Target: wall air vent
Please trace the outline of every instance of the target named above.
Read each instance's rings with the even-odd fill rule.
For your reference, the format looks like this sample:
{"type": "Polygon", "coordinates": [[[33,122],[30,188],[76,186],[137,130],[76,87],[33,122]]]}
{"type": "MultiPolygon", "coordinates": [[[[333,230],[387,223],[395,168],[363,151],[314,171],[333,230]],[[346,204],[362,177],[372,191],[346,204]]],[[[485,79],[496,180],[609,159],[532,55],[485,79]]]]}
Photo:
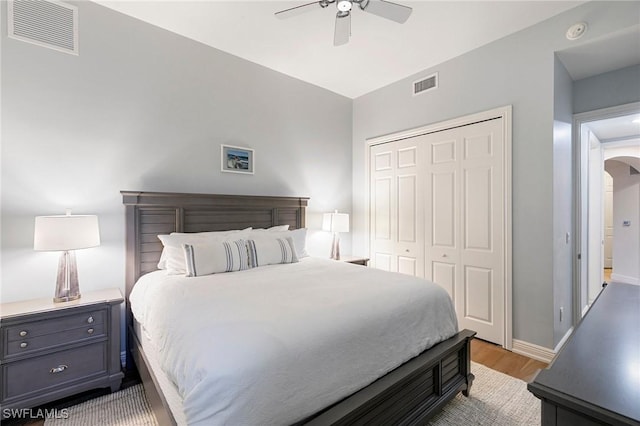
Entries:
{"type": "Polygon", "coordinates": [[[11,38],[68,53],[78,55],[78,10],[76,6],[53,0],[9,0],[8,5],[8,34],[11,38]]]}
{"type": "Polygon", "coordinates": [[[414,96],[425,93],[431,90],[437,89],[438,85],[438,73],[435,73],[429,76],[413,82],[413,94],[414,96]]]}

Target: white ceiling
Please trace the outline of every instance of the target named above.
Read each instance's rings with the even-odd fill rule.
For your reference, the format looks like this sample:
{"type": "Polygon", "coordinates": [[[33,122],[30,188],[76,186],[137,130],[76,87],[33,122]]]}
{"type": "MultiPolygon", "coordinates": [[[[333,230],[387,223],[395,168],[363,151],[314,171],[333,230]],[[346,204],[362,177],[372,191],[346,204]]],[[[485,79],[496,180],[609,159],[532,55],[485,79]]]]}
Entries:
{"type": "Polygon", "coordinates": [[[635,26],[615,32],[599,39],[558,52],[558,56],[564,65],[574,81],[634,65],[640,64],[640,24],[635,26]]]}
{"type": "Polygon", "coordinates": [[[592,131],[601,142],[617,142],[629,140],[640,139],[640,111],[639,113],[606,119],[594,121],[586,123],[587,127],[592,131]]]}
{"type": "Polygon", "coordinates": [[[274,12],[310,2],[310,0],[294,1],[199,1],[177,0],[172,1],[96,0],[100,4],[245,59],[348,97],[355,98],[535,24],[584,2],[581,1],[435,1],[395,0],[395,2],[412,7],[414,12],[405,24],[399,24],[356,9],[352,15],[352,38],[346,46],[333,47],[333,37],[336,8],[334,4],[284,21],[274,18],[274,12]]]}

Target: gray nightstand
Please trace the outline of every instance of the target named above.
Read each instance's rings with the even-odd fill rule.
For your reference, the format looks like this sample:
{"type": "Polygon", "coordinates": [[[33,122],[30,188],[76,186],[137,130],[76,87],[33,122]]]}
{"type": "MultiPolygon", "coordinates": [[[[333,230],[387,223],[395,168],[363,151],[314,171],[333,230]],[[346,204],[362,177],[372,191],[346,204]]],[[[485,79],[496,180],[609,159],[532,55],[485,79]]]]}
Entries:
{"type": "MultiPolygon", "coordinates": [[[[114,391],[119,389],[123,376],[120,359],[120,308],[123,298],[118,288],[83,293],[81,298],[72,302],[55,303],[49,298],[2,304],[0,308],[0,340],[2,344],[0,359],[1,378],[0,403],[4,409],[29,408],[94,388],[109,387],[114,391]]],[[[0,416],[4,416],[5,410],[1,411],[0,416]]]]}
{"type": "Polygon", "coordinates": [[[345,255],[338,260],[343,262],[350,263],[363,266],[367,266],[368,264],[369,258],[353,256],[345,255]]]}

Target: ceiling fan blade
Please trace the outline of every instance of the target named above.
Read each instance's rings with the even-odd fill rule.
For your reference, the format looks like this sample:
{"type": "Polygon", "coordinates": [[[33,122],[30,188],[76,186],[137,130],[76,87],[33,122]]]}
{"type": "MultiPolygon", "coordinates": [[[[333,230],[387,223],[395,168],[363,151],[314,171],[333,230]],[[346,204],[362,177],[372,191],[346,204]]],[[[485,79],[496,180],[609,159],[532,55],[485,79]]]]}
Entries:
{"type": "Polygon", "coordinates": [[[314,10],[312,6],[321,7],[319,1],[313,1],[315,2],[305,4],[291,8],[279,11],[275,13],[275,16],[280,19],[285,19],[297,16],[310,11],[314,10]]]}
{"type": "Polygon", "coordinates": [[[351,33],[351,14],[346,11],[346,15],[339,12],[336,16],[335,30],[334,39],[334,46],[338,46],[343,45],[348,43],[351,33]]]}
{"type": "Polygon", "coordinates": [[[399,23],[403,23],[407,21],[412,12],[412,8],[410,7],[382,0],[370,0],[360,3],[361,9],[365,11],[381,17],[392,20],[399,23]]]}

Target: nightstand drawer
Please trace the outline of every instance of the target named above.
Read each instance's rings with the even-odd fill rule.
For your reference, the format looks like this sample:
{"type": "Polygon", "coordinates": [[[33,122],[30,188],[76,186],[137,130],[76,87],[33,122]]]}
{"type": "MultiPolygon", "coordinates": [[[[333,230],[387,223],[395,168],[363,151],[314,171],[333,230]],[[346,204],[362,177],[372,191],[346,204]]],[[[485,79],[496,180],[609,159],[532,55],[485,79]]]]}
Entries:
{"type": "Polygon", "coordinates": [[[24,322],[19,325],[10,326],[6,328],[6,334],[8,341],[22,340],[49,334],[57,334],[63,331],[86,326],[94,326],[98,324],[104,324],[106,311],[100,310],[76,314],[68,315],[50,318],[45,321],[40,320],[28,322],[24,322]]]}
{"type": "Polygon", "coordinates": [[[106,336],[105,325],[100,323],[88,325],[78,328],[61,331],[50,334],[42,335],[30,338],[23,338],[20,340],[9,341],[6,347],[6,351],[5,356],[12,356],[30,353],[34,351],[40,350],[65,344],[80,342],[84,340],[99,338],[106,336]]]}
{"type": "Polygon", "coordinates": [[[107,342],[98,343],[35,358],[5,364],[2,366],[4,381],[3,399],[4,401],[33,392],[40,391],[79,380],[84,380],[95,375],[105,374],[107,370],[107,342]]]}

